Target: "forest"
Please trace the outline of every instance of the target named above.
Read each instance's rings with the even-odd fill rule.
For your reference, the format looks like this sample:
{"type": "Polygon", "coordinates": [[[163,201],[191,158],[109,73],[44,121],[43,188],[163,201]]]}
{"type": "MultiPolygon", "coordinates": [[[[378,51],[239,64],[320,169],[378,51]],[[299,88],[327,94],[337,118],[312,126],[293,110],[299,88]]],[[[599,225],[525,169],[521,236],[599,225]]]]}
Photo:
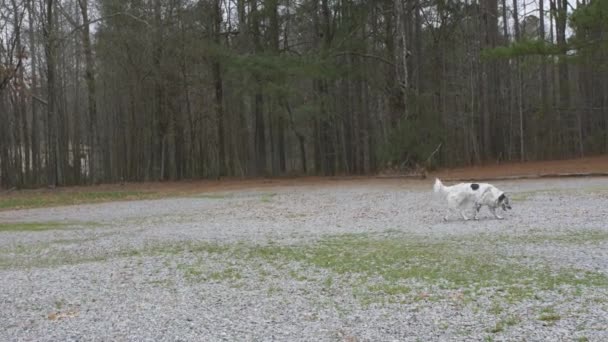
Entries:
{"type": "Polygon", "coordinates": [[[559,159],[603,154],[608,151],[608,1],[600,0],[290,0],[0,0],[0,188],[22,188],[122,182],[238,177],[373,174],[383,170],[448,167],[494,162],[559,159]]]}

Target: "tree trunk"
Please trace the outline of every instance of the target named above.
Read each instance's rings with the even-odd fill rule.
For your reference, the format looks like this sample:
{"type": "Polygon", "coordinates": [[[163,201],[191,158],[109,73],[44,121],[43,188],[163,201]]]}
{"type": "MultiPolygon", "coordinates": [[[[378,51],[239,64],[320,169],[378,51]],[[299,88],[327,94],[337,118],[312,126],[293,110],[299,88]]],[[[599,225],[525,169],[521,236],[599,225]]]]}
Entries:
{"type": "MultiPolygon", "coordinates": [[[[14,101],[14,109],[16,128],[14,131],[16,138],[15,140],[17,148],[16,159],[17,168],[16,173],[18,177],[17,186],[21,187],[29,182],[30,158],[30,149],[28,135],[28,122],[26,113],[25,92],[26,84],[25,86],[23,68],[19,67],[15,76],[18,84],[18,89],[16,93],[16,101],[14,101]]],[[[15,44],[16,56],[18,65],[22,65],[25,51],[22,45],[21,36],[21,25],[22,19],[25,15],[25,12],[20,13],[19,8],[15,0],[12,0],[13,12],[14,18],[13,29],[15,37],[15,44]]]]}
{"type": "MultiPolygon", "coordinates": [[[[524,129],[523,114],[523,85],[520,58],[516,57],[517,82],[518,96],[519,127],[520,145],[520,161],[525,161],[524,129]]],[[[522,38],[521,37],[519,22],[518,4],[518,0],[513,0],[513,16],[514,22],[515,40],[518,41],[522,38]]]]}
{"type": "MultiPolygon", "coordinates": [[[[266,126],[264,116],[264,96],[262,90],[262,81],[259,75],[254,76],[256,80],[254,99],[254,112],[255,130],[254,135],[256,156],[255,157],[255,163],[256,167],[255,174],[258,176],[266,175],[267,160],[266,145],[266,126]]],[[[260,39],[261,39],[260,22],[262,19],[258,9],[258,0],[253,0],[251,6],[251,11],[250,15],[251,23],[251,33],[254,44],[254,53],[261,53],[263,50],[260,39]]]]}
{"type": "MultiPolygon", "coordinates": [[[[221,71],[220,56],[216,56],[212,64],[215,93],[216,116],[218,127],[217,125],[218,149],[218,176],[226,176],[226,152],[225,141],[224,118],[223,91],[222,73],[221,71]]],[[[213,32],[214,36],[213,40],[216,45],[219,49],[221,32],[221,26],[223,19],[221,7],[221,0],[214,0],[213,4],[214,18],[213,32]]]]}
{"type": "Polygon", "coordinates": [[[47,83],[47,139],[46,143],[47,147],[46,167],[47,175],[47,183],[51,188],[59,185],[58,158],[57,125],[56,110],[55,77],[56,59],[56,41],[54,23],[54,7],[53,0],[45,0],[45,19],[43,31],[43,35],[45,44],[46,69],[47,83]]]}
{"type": "MultiPolygon", "coordinates": [[[[570,98],[568,65],[566,59],[567,48],[566,44],[567,14],[567,0],[553,0],[551,3],[551,7],[556,17],[556,39],[557,45],[560,50],[560,55],[558,63],[559,102],[559,111],[562,118],[566,118],[567,124],[571,124],[574,118],[570,110],[570,98]],[[569,121],[568,118],[572,118],[569,121]]],[[[571,136],[570,131],[567,135],[571,136]]]]}
{"type": "Polygon", "coordinates": [[[156,125],[156,131],[154,135],[153,144],[154,148],[157,152],[154,155],[156,162],[152,165],[159,168],[159,174],[156,179],[163,180],[167,178],[165,163],[165,154],[167,134],[169,129],[170,119],[165,111],[165,92],[162,61],[163,55],[163,38],[164,32],[162,16],[162,5],[161,0],[154,0],[154,38],[153,65],[155,80],[155,96],[156,104],[154,121],[156,125]]]}
{"type": "Polygon", "coordinates": [[[94,62],[90,36],[90,21],[88,13],[88,0],[78,0],[83,23],[82,32],[82,40],[85,59],[85,74],[84,76],[87,88],[88,130],[88,159],[89,163],[88,172],[89,179],[92,183],[96,183],[99,179],[97,166],[100,159],[97,152],[99,147],[99,141],[97,125],[97,106],[95,76],[95,66],[94,62]]]}
{"type": "MultiPolygon", "coordinates": [[[[541,126],[541,142],[543,146],[539,149],[542,151],[550,150],[550,146],[547,146],[552,134],[551,126],[553,125],[553,120],[550,119],[549,114],[547,79],[547,65],[545,56],[541,55],[540,78],[541,87],[540,85],[541,97],[541,122],[543,123],[541,126]]],[[[539,11],[540,23],[539,32],[540,40],[545,43],[546,34],[545,33],[545,19],[544,0],[539,0],[539,11]]]]}

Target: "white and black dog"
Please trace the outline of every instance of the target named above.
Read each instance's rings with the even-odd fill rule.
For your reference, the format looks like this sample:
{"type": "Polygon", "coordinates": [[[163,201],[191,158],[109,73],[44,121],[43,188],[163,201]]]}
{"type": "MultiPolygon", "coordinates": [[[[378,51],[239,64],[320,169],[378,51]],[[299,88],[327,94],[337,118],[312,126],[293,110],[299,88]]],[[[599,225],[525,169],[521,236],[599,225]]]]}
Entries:
{"type": "MultiPolygon", "coordinates": [[[[469,208],[473,208],[475,212],[474,219],[478,219],[478,214],[483,205],[487,206],[496,219],[501,219],[503,218],[496,213],[496,209],[500,207],[505,211],[512,209],[508,198],[503,191],[490,184],[484,183],[461,183],[451,186],[446,186],[437,178],[434,185],[434,192],[445,196],[448,203],[448,207],[450,211],[455,210],[460,213],[464,220],[470,219],[465,215],[464,211],[469,208]]],[[[449,213],[443,219],[447,221],[449,213]]]]}

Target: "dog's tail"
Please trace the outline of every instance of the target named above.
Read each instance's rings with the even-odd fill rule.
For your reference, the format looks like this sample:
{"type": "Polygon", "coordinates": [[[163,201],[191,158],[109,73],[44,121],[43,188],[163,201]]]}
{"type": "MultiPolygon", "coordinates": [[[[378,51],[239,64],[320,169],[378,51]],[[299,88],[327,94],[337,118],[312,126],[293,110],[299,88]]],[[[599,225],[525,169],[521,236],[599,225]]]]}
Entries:
{"type": "Polygon", "coordinates": [[[435,183],[433,187],[434,192],[437,193],[443,193],[446,191],[445,188],[445,187],[441,181],[437,178],[436,177],[435,183]]]}

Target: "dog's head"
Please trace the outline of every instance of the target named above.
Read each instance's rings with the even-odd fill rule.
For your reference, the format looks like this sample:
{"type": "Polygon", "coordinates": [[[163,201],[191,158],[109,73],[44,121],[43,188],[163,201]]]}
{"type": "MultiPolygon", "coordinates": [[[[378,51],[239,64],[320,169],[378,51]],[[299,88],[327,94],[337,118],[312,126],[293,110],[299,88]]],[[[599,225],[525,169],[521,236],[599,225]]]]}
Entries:
{"type": "Polygon", "coordinates": [[[497,201],[497,206],[499,206],[505,211],[510,210],[512,209],[509,199],[503,192],[499,197],[497,201]]]}

